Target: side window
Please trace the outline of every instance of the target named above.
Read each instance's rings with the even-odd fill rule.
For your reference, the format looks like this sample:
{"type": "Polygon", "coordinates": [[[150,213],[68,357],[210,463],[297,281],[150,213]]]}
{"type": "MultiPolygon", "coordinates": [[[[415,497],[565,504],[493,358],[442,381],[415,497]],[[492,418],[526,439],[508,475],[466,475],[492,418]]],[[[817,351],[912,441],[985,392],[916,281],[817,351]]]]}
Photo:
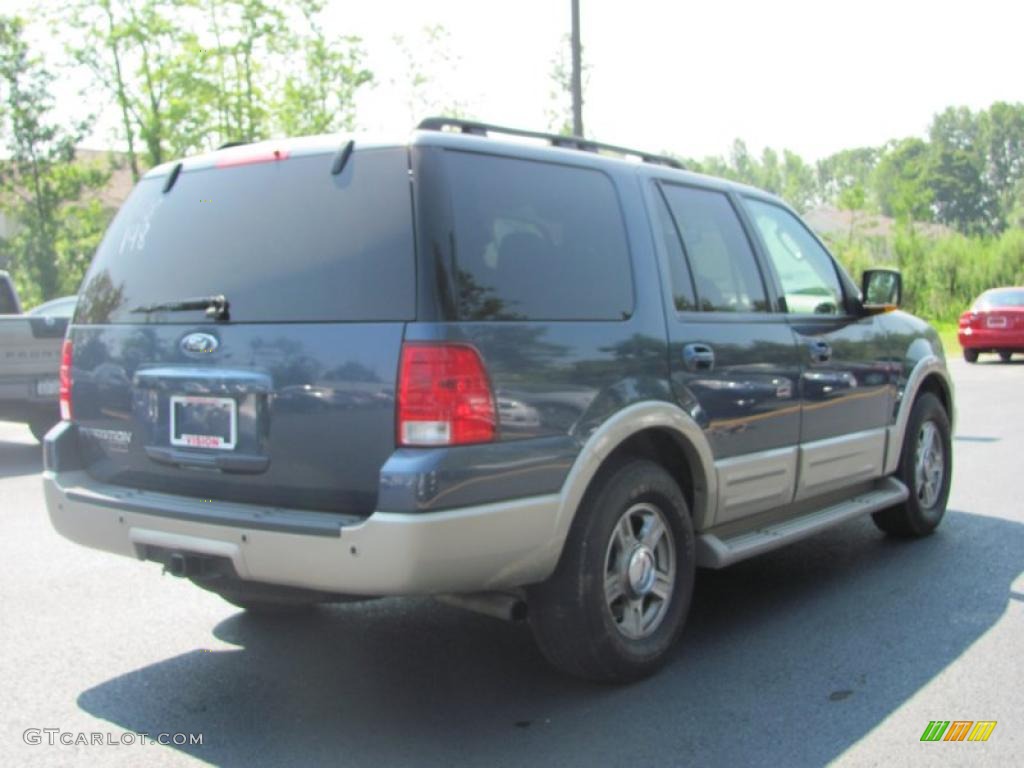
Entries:
{"type": "Polygon", "coordinates": [[[727,196],[717,191],[665,184],[663,190],[692,272],[699,309],[706,311],[733,312],[766,312],[768,307],[764,286],[755,257],[737,214],[727,196]]]}
{"type": "Polygon", "coordinates": [[[457,298],[461,320],[575,320],[624,319],[633,311],[633,293],[630,260],[623,218],[614,186],[607,176],[598,171],[554,164],[453,151],[446,154],[455,225],[457,298]]]}
{"type": "Polygon", "coordinates": [[[745,204],[765,245],[782,285],[787,311],[791,314],[840,314],[844,306],[842,287],[833,260],[796,217],[782,207],[747,197],[745,204]]]}
{"type": "Polygon", "coordinates": [[[692,279],[680,238],[668,206],[660,192],[655,192],[656,202],[656,231],[666,250],[669,264],[672,292],[675,306],[678,311],[695,311],[697,306],[692,279]]]}

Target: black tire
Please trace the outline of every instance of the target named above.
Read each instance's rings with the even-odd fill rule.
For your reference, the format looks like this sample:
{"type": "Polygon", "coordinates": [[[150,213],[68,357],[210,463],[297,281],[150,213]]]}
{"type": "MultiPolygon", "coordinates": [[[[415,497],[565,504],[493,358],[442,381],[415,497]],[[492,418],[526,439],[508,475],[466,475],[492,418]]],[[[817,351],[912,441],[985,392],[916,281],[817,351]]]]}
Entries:
{"type": "Polygon", "coordinates": [[[975,349],[963,348],[963,356],[964,360],[968,363],[976,363],[979,356],[979,352],[975,349]]]}
{"type": "Polygon", "coordinates": [[[58,419],[44,418],[35,419],[28,424],[30,430],[32,434],[39,443],[42,443],[46,434],[48,433],[50,429],[58,423],[58,419]]]}
{"type": "Polygon", "coordinates": [[[617,468],[587,494],[578,511],[555,572],[546,582],[528,590],[529,619],[537,644],[550,663],[569,674],[594,681],[627,682],[649,676],[664,663],[683,626],[690,606],[695,575],[694,534],[689,510],[678,485],[662,467],[648,460],[633,460],[617,468]],[[610,600],[606,594],[606,580],[612,581],[621,574],[621,597],[610,600]],[[626,635],[631,618],[651,626],[639,628],[643,635],[633,638],[626,635]],[[642,522],[627,553],[628,534],[623,533],[632,522],[642,522]],[[632,580],[635,574],[651,581],[635,590],[632,580]],[[626,562],[641,567],[619,574],[626,562]],[[653,521],[661,520],[665,529],[660,534],[653,521]]]}
{"type": "Polygon", "coordinates": [[[1003,363],[1007,363],[1011,361],[1013,352],[1009,350],[1000,350],[998,354],[1000,358],[1003,363]]]}
{"type": "MultiPolygon", "coordinates": [[[[913,405],[904,438],[897,476],[910,490],[910,497],[902,504],[873,514],[873,519],[878,528],[892,536],[904,538],[923,537],[933,532],[944,516],[952,474],[952,456],[950,426],[948,415],[940,400],[933,394],[926,392],[919,396],[913,405]],[[935,443],[941,447],[941,473],[937,482],[923,483],[918,472],[919,446],[929,424],[936,430],[935,443]]],[[[933,463],[927,471],[932,474],[936,469],[933,463]]]]}

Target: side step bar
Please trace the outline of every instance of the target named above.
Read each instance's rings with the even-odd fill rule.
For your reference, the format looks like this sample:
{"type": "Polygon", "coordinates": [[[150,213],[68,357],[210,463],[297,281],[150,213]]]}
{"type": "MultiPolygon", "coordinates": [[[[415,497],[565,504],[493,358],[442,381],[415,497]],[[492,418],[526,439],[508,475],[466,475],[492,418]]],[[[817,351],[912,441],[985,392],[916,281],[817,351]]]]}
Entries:
{"type": "Polygon", "coordinates": [[[875,489],[846,501],[791,519],[769,524],[762,528],[723,539],[714,534],[702,534],[697,537],[696,550],[698,566],[718,569],[810,536],[848,520],[893,506],[907,500],[909,493],[907,487],[901,482],[893,478],[885,478],[875,489]]]}

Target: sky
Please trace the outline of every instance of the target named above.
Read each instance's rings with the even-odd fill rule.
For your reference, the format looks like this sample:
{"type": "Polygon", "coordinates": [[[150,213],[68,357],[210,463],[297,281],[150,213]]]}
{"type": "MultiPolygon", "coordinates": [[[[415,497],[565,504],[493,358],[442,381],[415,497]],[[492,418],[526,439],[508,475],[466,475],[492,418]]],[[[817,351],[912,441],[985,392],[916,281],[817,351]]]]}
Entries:
{"type": "MultiPolygon", "coordinates": [[[[811,161],[845,148],[880,144],[892,138],[924,134],[933,114],[953,104],[983,109],[996,100],[1024,102],[1024,81],[1020,39],[1024,28],[1024,4],[1018,0],[931,1],[901,0],[729,2],[581,0],[582,36],[589,77],[583,109],[586,135],[605,142],[693,157],[728,153],[734,138],[741,137],[754,152],[768,146],[792,149],[811,161]]],[[[543,130],[548,127],[552,62],[570,28],[570,0],[517,0],[510,2],[451,0],[328,0],[326,29],[361,36],[378,83],[359,98],[359,128],[393,135],[411,126],[413,116],[403,84],[406,63],[393,39],[400,34],[419,59],[427,58],[422,28],[442,24],[449,35],[432,87],[439,100],[461,102],[471,114],[489,122],[543,130]]],[[[108,113],[88,146],[111,146],[110,129],[114,122],[108,113]]],[[[32,7],[26,0],[4,0],[24,11],[32,7]]]]}

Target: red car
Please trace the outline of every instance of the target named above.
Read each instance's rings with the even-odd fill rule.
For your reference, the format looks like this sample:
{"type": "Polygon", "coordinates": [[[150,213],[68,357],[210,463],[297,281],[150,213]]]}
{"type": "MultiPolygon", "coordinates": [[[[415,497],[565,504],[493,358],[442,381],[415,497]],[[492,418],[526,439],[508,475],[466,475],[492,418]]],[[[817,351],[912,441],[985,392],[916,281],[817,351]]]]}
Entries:
{"type": "Polygon", "coordinates": [[[962,314],[959,319],[958,336],[965,360],[970,363],[976,362],[980,352],[997,352],[1004,363],[1010,361],[1014,352],[1024,353],[1024,287],[1007,287],[988,290],[978,297],[970,309],[962,314]]]}

